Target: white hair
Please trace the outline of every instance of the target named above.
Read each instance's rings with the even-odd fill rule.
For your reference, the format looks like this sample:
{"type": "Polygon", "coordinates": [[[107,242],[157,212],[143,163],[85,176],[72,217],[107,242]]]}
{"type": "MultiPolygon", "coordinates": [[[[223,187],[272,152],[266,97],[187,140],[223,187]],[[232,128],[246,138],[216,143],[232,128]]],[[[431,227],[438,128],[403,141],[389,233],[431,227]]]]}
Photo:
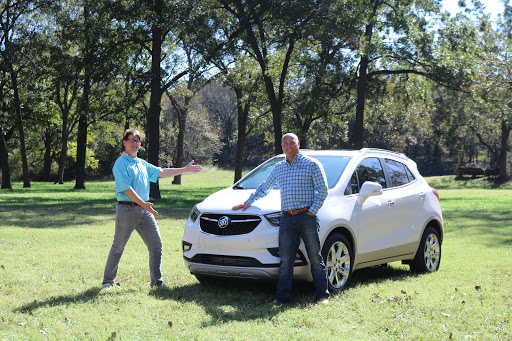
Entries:
{"type": "Polygon", "coordinates": [[[283,141],[286,136],[288,136],[292,137],[294,141],[299,141],[297,135],[296,135],[293,133],[285,133],[287,134],[283,135],[282,140],[283,141]]]}

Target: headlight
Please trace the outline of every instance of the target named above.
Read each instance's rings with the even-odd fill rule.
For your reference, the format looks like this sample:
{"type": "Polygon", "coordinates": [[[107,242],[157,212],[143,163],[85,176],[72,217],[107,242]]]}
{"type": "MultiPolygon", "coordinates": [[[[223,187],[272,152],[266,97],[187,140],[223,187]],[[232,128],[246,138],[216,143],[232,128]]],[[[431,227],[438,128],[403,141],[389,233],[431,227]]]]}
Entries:
{"type": "Polygon", "coordinates": [[[280,224],[281,212],[273,212],[275,213],[270,213],[263,216],[269,221],[269,223],[273,226],[279,226],[280,224]]]}
{"type": "Polygon", "coordinates": [[[201,213],[197,208],[197,205],[195,205],[192,209],[189,217],[192,222],[195,222],[201,213]]]}

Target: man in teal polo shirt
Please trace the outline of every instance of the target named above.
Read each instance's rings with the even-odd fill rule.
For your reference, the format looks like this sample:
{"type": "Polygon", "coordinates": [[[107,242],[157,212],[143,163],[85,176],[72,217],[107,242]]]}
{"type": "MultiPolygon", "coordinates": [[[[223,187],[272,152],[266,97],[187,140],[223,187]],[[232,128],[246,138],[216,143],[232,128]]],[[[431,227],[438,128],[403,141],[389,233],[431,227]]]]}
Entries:
{"type": "Polygon", "coordinates": [[[157,182],[159,177],[171,177],[189,172],[194,173],[202,171],[202,166],[194,165],[192,160],[185,168],[161,168],[148,163],[144,160],[137,158],[137,153],[141,146],[141,133],[135,129],[127,129],[124,134],[123,140],[124,152],[116,161],[113,170],[116,188],[116,195],[118,202],[116,209],[115,232],[114,240],[110,250],[105,268],[102,288],[110,288],[114,285],[114,281],[117,274],[119,262],[125,247],[133,230],[137,231],[148,248],[149,254],[150,286],[154,287],[167,288],[162,280],[161,269],[162,242],[157,224],[154,216],[159,213],[153,209],[153,203],[149,202],[149,194],[150,182],[157,182]]]}

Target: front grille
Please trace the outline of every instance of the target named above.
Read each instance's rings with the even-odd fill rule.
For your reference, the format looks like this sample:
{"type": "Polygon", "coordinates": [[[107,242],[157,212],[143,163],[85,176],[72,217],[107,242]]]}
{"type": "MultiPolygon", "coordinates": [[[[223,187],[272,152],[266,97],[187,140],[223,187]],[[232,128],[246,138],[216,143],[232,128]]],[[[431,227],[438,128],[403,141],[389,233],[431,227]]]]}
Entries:
{"type": "Polygon", "coordinates": [[[260,216],[254,215],[239,215],[207,214],[203,214],[200,218],[200,227],[202,231],[210,234],[222,236],[239,235],[250,233],[257,227],[261,220],[260,216]]]}

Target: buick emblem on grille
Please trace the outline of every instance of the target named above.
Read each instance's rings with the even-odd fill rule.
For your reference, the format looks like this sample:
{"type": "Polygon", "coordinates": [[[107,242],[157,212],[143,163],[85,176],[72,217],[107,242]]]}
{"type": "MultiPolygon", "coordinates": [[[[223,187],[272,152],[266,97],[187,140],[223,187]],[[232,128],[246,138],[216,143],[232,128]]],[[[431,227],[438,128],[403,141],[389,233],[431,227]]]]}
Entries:
{"type": "Polygon", "coordinates": [[[230,218],[226,216],[221,216],[223,217],[219,218],[218,223],[219,228],[226,228],[229,224],[231,221],[231,219],[230,218]]]}

